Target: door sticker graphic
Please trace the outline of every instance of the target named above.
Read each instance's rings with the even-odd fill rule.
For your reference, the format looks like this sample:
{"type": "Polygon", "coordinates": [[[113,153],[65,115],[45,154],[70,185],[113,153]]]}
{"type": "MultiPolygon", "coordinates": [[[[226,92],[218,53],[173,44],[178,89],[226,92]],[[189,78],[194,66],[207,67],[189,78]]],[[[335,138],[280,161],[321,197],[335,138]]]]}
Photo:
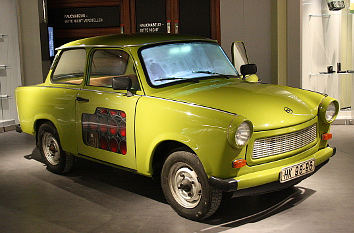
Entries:
{"type": "Polygon", "coordinates": [[[82,133],[83,141],[85,145],[109,151],[125,155],[127,153],[126,138],[126,113],[123,111],[104,108],[97,107],[94,114],[90,114],[82,113],[82,133]]]}

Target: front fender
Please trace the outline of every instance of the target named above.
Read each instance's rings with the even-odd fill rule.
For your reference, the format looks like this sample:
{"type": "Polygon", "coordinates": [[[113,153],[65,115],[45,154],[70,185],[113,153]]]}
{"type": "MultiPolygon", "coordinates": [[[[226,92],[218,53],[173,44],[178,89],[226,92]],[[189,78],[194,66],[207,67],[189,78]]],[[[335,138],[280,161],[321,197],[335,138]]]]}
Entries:
{"type": "Polygon", "coordinates": [[[142,97],[137,104],[135,134],[136,132],[136,159],[138,172],[147,175],[152,175],[152,160],[155,149],[162,141],[171,140],[182,143],[191,148],[197,155],[201,161],[207,174],[219,177],[232,177],[235,173],[231,166],[233,160],[240,154],[241,150],[233,148],[228,141],[227,134],[230,125],[237,115],[228,113],[222,111],[201,106],[159,98],[149,97],[142,97]]]}
{"type": "Polygon", "coordinates": [[[194,151],[198,150],[198,145],[190,138],[186,136],[178,135],[177,133],[173,132],[167,132],[159,135],[155,137],[154,138],[148,146],[146,155],[150,155],[148,157],[143,159],[139,156],[137,156],[139,162],[143,163],[142,166],[143,167],[145,172],[143,173],[146,175],[152,175],[153,163],[154,156],[156,149],[160,144],[165,142],[168,141],[173,141],[178,142],[185,145],[194,151]]]}

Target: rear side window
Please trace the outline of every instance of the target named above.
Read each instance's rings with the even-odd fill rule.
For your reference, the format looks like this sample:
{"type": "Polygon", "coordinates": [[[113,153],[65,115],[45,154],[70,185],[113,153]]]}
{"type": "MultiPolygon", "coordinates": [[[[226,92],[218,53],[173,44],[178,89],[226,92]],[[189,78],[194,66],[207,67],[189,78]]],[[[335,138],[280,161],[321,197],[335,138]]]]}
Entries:
{"type": "Polygon", "coordinates": [[[60,57],[53,74],[51,79],[53,83],[64,83],[77,85],[81,84],[84,78],[85,65],[86,61],[86,53],[85,49],[76,49],[74,50],[68,50],[63,52],[60,57]]]}

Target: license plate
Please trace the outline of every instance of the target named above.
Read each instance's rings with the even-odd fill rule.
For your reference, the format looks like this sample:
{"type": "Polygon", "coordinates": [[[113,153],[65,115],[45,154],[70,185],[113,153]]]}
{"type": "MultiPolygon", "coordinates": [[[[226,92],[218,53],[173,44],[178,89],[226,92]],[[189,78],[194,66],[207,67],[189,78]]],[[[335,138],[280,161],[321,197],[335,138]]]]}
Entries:
{"type": "Polygon", "coordinates": [[[315,159],[311,159],[288,167],[283,168],[280,173],[280,182],[283,183],[288,181],[302,176],[312,172],[315,170],[315,159]]]}

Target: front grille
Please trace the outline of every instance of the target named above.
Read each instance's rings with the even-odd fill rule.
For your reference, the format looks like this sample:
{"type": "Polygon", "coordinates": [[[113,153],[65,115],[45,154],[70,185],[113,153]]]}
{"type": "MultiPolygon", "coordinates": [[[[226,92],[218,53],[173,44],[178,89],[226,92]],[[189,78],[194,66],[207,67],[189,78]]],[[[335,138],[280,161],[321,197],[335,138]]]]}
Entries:
{"type": "Polygon", "coordinates": [[[311,143],[316,140],[317,130],[317,125],[315,124],[313,125],[298,131],[286,134],[275,136],[264,138],[262,138],[255,140],[254,145],[252,156],[253,159],[257,159],[275,155],[281,154],[295,150],[303,147],[311,143]]]}

